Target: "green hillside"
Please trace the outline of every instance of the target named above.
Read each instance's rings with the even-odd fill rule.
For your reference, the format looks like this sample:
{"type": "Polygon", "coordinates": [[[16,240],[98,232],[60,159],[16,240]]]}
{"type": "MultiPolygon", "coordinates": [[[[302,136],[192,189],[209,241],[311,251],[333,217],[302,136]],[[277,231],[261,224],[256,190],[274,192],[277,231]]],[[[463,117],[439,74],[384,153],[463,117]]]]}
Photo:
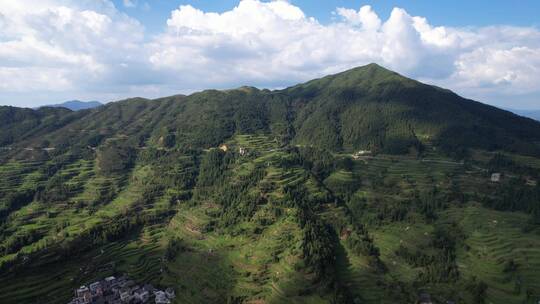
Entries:
{"type": "Polygon", "coordinates": [[[90,110],[0,108],[0,303],[67,303],[77,287],[110,275],[127,274],[139,283],[174,288],[177,303],[415,303],[426,292],[435,303],[538,303],[540,294],[540,123],[461,97],[449,91],[417,82],[372,64],[274,92],[248,87],[224,91],[212,90],[151,100],[136,98],[115,102],[90,110]],[[491,181],[492,173],[501,173],[501,181],[491,181]]]}

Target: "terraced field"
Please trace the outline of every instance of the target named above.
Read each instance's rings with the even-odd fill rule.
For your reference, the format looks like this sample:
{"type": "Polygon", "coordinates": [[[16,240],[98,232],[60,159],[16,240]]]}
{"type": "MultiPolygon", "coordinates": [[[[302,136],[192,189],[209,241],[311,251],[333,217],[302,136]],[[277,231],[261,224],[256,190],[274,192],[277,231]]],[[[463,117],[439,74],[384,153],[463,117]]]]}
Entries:
{"type": "MultiPolygon", "coordinates": [[[[140,230],[123,238],[124,239],[101,246],[93,246],[92,250],[70,258],[44,252],[36,259],[34,253],[53,245],[68,242],[79,235],[100,225],[106,225],[124,212],[128,212],[143,195],[143,183],[153,169],[146,167],[136,167],[128,179],[105,177],[99,174],[93,161],[79,160],[64,166],[54,173],[54,177],[62,180],[62,185],[69,190],[66,194],[66,201],[50,204],[35,199],[9,215],[9,229],[16,229],[16,235],[31,231],[39,232],[40,238],[28,242],[14,254],[2,255],[4,261],[25,255],[24,260],[25,267],[17,275],[11,274],[0,277],[0,303],[60,303],[68,301],[74,288],[90,281],[115,273],[126,273],[138,281],[159,284],[163,269],[162,259],[167,241],[163,239],[166,223],[147,225],[140,230]],[[99,201],[100,194],[106,192],[116,193],[111,201],[99,201]]],[[[0,166],[2,176],[10,179],[9,186],[20,191],[47,185],[39,173],[45,163],[8,163],[0,166]]],[[[148,212],[153,212],[165,208],[163,199],[159,199],[154,203],[138,206],[148,212]]]]}
{"type": "Polygon", "coordinates": [[[4,192],[11,191],[14,189],[25,189],[29,187],[33,184],[41,181],[41,174],[35,171],[43,164],[43,162],[25,161],[21,161],[17,162],[9,162],[5,164],[0,165],[0,179],[2,182],[0,185],[0,192],[4,192]]]}
{"type": "Polygon", "coordinates": [[[526,214],[499,212],[474,206],[462,209],[452,209],[447,212],[448,216],[460,224],[468,236],[465,242],[470,250],[464,250],[459,253],[460,268],[464,276],[475,276],[489,283],[488,300],[493,303],[514,303],[531,301],[540,297],[539,271],[540,261],[540,241],[538,229],[526,232],[527,218],[526,214]],[[515,271],[504,270],[511,260],[517,265],[515,271]]]}
{"type": "MultiPolygon", "coordinates": [[[[483,208],[474,202],[468,202],[468,207],[460,208],[454,207],[438,216],[448,222],[456,222],[466,236],[464,248],[459,250],[457,261],[463,280],[477,279],[485,282],[490,286],[487,291],[487,303],[532,303],[539,298],[538,292],[540,249],[538,227],[530,232],[529,216],[521,213],[499,212],[483,208]],[[517,271],[504,271],[505,266],[511,261],[517,265],[517,271]]],[[[397,188],[400,197],[404,198],[414,190],[430,189],[432,187],[446,187],[452,183],[457,184],[464,193],[473,194],[490,186],[489,177],[484,171],[476,169],[466,169],[463,165],[443,161],[433,162],[414,160],[371,159],[355,161],[354,171],[361,177],[364,186],[356,193],[362,197],[378,196],[390,198],[397,188]],[[392,188],[386,193],[380,193],[372,188],[373,182],[379,180],[381,184],[392,188]]],[[[372,231],[375,243],[381,252],[381,258],[389,270],[391,277],[403,282],[413,282],[420,272],[394,253],[399,247],[416,248],[428,247],[432,237],[434,224],[423,224],[416,221],[409,222],[385,224],[372,231]]],[[[367,303],[380,303],[380,297],[368,291],[379,289],[372,284],[376,279],[369,279],[369,267],[347,254],[347,248],[343,246],[343,250],[339,258],[340,272],[356,295],[367,303]]],[[[339,179],[346,183],[347,177],[342,174],[339,179]]],[[[466,293],[460,296],[472,301],[466,293]]]]}
{"type": "MultiPolygon", "coordinates": [[[[212,221],[212,213],[219,211],[219,207],[215,202],[207,201],[201,205],[180,207],[176,215],[170,222],[167,233],[172,237],[180,238],[189,249],[183,252],[172,262],[167,265],[168,271],[163,284],[173,284],[179,287],[181,291],[177,303],[224,302],[232,289],[237,299],[250,299],[254,301],[266,299],[271,303],[299,303],[293,299],[299,295],[298,290],[308,286],[307,278],[299,275],[292,265],[300,261],[297,247],[300,232],[291,212],[279,217],[272,215],[272,207],[263,205],[256,210],[252,221],[246,221],[238,224],[231,234],[224,234],[220,232],[208,232],[205,227],[212,221]],[[260,222],[264,222],[264,230],[252,234],[260,222]],[[201,286],[203,286],[202,292],[192,292],[201,286]]],[[[264,164],[266,174],[259,184],[271,184],[269,196],[278,198],[283,196],[283,186],[304,181],[305,175],[302,169],[285,170],[272,165],[279,159],[279,152],[261,150],[244,142],[246,147],[259,156],[252,158],[240,158],[233,180],[247,174],[258,165],[264,164]]]]}
{"type": "MultiPolygon", "coordinates": [[[[226,143],[234,156],[223,171],[231,187],[249,181],[258,169],[263,174],[245,193],[259,199],[250,216],[228,225],[219,224],[224,208],[219,192],[213,187],[197,193],[189,184],[154,188],[153,179],[171,180],[188,178],[197,168],[209,149],[196,156],[180,154],[173,149],[157,149],[153,153],[167,156],[164,161],[140,163],[129,169],[129,174],[105,176],[94,161],[77,159],[60,167],[53,174],[67,190],[66,198],[53,204],[41,201],[36,197],[11,213],[4,232],[26,233],[34,230],[40,237],[27,242],[15,253],[2,256],[1,260],[29,257],[21,272],[0,277],[0,303],[64,303],[77,286],[111,274],[125,273],[141,283],[148,282],[158,286],[174,286],[177,295],[176,303],[219,303],[239,301],[254,303],[328,303],[331,295],[319,293],[319,283],[306,268],[301,246],[304,232],[297,221],[297,210],[285,201],[287,189],[302,188],[309,199],[320,203],[313,210],[336,235],[335,264],[336,279],[352,300],[362,303],[394,303],[396,298],[389,296],[388,288],[414,298],[419,290],[430,292],[436,301],[443,302],[456,295],[467,303],[472,301],[471,295],[463,285],[475,278],[487,284],[486,303],[531,303],[540,296],[540,254],[539,227],[529,225],[529,215],[485,209],[472,199],[479,190],[494,188],[486,171],[431,154],[428,159],[382,155],[353,161],[349,168],[335,166],[324,178],[319,178],[306,167],[294,162],[295,156],[265,135],[238,135],[226,143]],[[417,282],[425,269],[411,264],[395,252],[402,246],[414,252],[433,246],[436,227],[455,222],[465,237],[456,249],[456,261],[460,274],[459,282],[421,285],[417,282]],[[128,215],[151,217],[167,213],[157,221],[134,227],[120,238],[93,246],[91,250],[69,258],[43,254],[36,260],[33,254],[49,246],[72,242],[80,235],[98,227],[110,225],[128,215]],[[379,218],[385,204],[411,204],[416,194],[436,189],[441,196],[451,193],[454,186],[469,196],[464,204],[441,210],[430,221],[417,211],[411,211],[398,221],[379,218]],[[386,268],[385,272],[375,269],[369,256],[352,251],[343,232],[353,226],[352,221],[363,220],[386,268]],[[165,258],[171,240],[178,240],[181,248],[172,259],[165,258]],[[368,203],[360,215],[351,211],[350,199],[368,203]],[[249,152],[239,155],[240,146],[249,152]],[[506,270],[511,260],[513,269],[506,270]]],[[[7,180],[1,185],[22,191],[48,187],[46,172],[41,169],[50,162],[13,162],[0,165],[0,176],[7,180]]]]}

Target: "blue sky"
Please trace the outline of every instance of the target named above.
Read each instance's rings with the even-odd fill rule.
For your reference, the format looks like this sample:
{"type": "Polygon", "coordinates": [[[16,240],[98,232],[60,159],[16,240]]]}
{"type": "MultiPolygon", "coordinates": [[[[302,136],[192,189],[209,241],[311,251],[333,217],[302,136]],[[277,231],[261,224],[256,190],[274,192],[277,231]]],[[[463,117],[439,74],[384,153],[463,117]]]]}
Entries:
{"type": "Polygon", "coordinates": [[[197,1],[145,0],[0,0],[0,104],[31,107],[75,99],[107,102],[135,96],[152,98],[213,88],[222,89],[248,85],[270,89],[281,88],[318,77],[374,62],[411,78],[450,89],[466,97],[504,108],[540,109],[540,1],[371,1],[243,0],[231,1],[201,0],[197,1]]]}

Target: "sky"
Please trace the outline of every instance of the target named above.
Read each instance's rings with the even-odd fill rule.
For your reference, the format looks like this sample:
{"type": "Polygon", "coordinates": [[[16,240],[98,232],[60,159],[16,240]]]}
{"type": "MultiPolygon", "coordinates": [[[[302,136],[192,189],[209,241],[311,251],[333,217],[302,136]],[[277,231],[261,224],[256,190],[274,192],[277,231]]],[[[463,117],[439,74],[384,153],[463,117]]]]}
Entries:
{"type": "Polygon", "coordinates": [[[0,0],[0,105],[32,107],[75,99],[107,102],[137,96],[152,98],[197,91],[210,88],[223,89],[247,85],[272,89],[281,88],[340,71],[374,62],[409,77],[450,89],[463,96],[500,107],[518,109],[540,109],[540,0],[504,1],[416,1],[297,0],[283,1],[243,0],[239,1],[191,0],[0,0]]]}

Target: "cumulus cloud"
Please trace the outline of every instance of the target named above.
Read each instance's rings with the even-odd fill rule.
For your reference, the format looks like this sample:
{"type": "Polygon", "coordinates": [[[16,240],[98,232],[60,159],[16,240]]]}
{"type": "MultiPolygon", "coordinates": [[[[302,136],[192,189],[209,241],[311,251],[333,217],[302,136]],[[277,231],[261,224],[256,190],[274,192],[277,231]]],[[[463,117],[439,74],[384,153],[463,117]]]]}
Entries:
{"type": "Polygon", "coordinates": [[[0,0],[0,19],[3,25],[0,29],[0,81],[3,92],[19,92],[30,96],[35,91],[64,91],[91,90],[101,86],[117,72],[119,64],[134,64],[144,61],[139,49],[144,37],[142,26],[135,20],[120,13],[108,2],[100,2],[80,1],[76,3],[69,1],[18,1],[0,0]]]}
{"type": "Polygon", "coordinates": [[[406,75],[466,92],[500,90],[509,95],[539,90],[540,76],[539,51],[540,33],[537,29],[501,26],[484,28],[456,28],[431,25],[426,18],[410,15],[403,9],[394,7],[388,19],[383,22],[370,6],[363,6],[358,10],[337,7],[336,12],[341,19],[329,25],[320,24],[317,20],[305,16],[299,8],[285,1],[265,2],[254,0],[243,0],[234,9],[220,14],[204,12],[189,5],[181,6],[173,12],[167,22],[168,30],[152,41],[150,60],[154,68],[192,75],[182,78],[186,83],[201,81],[202,75],[212,75],[205,80],[220,85],[245,81],[263,84],[277,84],[303,80],[371,62],[377,62],[406,75]]]}
{"type": "Polygon", "coordinates": [[[540,30],[533,27],[498,26],[459,28],[433,25],[424,17],[410,15],[404,8],[394,8],[387,20],[382,20],[370,6],[355,8],[336,8],[337,20],[324,25],[287,1],[242,0],[233,9],[220,13],[206,12],[190,5],[180,5],[164,22],[165,30],[157,35],[145,35],[142,25],[119,11],[107,0],[91,1],[43,0],[31,10],[27,10],[30,1],[0,0],[0,77],[2,90],[41,90],[48,87],[58,90],[91,91],[107,96],[122,96],[139,92],[157,95],[206,88],[232,87],[246,84],[264,87],[280,87],[371,62],[375,62],[408,76],[449,88],[487,102],[498,94],[507,98],[522,96],[540,97],[540,30]]]}
{"type": "Polygon", "coordinates": [[[359,11],[353,9],[345,8],[337,8],[337,12],[345,21],[350,23],[353,25],[361,25],[365,30],[370,31],[378,31],[381,25],[381,21],[376,13],[372,9],[370,5],[366,5],[361,7],[359,11]]]}
{"type": "Polygon", "coordinates": [[[128,8],[131,8],[136,7],[136,2],[134,2],[130,0],[123,0],[123,5],[128,8]]]}

